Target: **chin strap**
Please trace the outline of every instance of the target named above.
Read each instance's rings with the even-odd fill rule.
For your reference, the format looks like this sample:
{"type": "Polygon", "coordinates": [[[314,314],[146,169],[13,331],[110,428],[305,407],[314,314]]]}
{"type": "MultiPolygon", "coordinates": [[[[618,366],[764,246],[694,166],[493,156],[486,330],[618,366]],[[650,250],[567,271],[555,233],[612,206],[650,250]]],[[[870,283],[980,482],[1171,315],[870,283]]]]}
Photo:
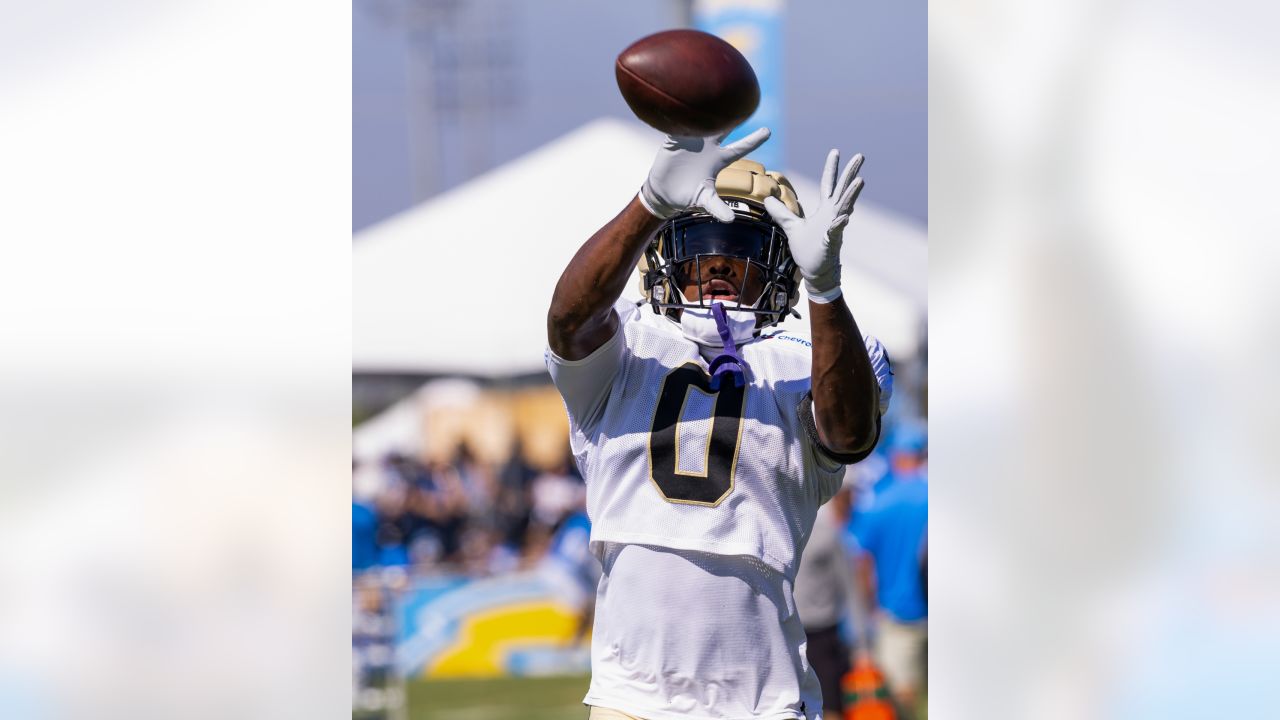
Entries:
{"type": "Polygon", "coordinates": [[[725,310],[721,302],[714,302],[712,306],[712,315],[714,319],[723,344],[722,352],[710,362],[711,379],[710,386],[713,391],[719,391],[721,378],[726,375],[731,376],[735,388],[742,387],[745,382],[745,375],[746,363],[737,349],[728,324],[725,310]]]}

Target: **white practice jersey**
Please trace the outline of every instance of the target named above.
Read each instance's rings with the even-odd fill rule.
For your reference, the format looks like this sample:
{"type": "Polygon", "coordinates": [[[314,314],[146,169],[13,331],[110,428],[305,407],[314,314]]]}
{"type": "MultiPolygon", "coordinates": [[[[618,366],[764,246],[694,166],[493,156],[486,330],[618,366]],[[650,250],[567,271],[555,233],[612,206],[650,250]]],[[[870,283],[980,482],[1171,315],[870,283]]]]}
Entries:
{"type": "Polygon", "coordinates": [[[591,546],[605,569],[598,591],[593,651],[593,680],[586,701],[652,720],[671,718],[817,718],[821,703],[817,681],[804,656],[804,634],[792,599],[792,582],[818,508],[840,488],[844,466],[816,444],[810,397],[811,345],[806,337],[778,329],[739,347],[747,366],[745,387],[738,388],[728,379],[714,392],[703,353],[672,321],[622,300],[615,307],[622,321],[619,332],[589,357],[572,362],[547,353],[548,367],[569,411],[572,449],[587,484],[587,509],[592,523],[591,546]]]}
{"type": "Polygon", "coordinates": [[[746,387],[734,389],[727,380],[719,392],[711,392],[707,363],[696,344],[684,337],[677,325],[649,310],[621,300],[615,307],[621,319],[621,331],[585,360],[565,361],[548,352],[548,367],[569,411],[572,450],[587,483],[587,508],[592,524],[591,543],[622,542],[756,558],[791,579],[818,508],[839,490],[844,466],[823,452],[803,425],[812,422],[810,393],[811,343],[806,337],[777,329],[738,347],[748,367],[746,387]]]}

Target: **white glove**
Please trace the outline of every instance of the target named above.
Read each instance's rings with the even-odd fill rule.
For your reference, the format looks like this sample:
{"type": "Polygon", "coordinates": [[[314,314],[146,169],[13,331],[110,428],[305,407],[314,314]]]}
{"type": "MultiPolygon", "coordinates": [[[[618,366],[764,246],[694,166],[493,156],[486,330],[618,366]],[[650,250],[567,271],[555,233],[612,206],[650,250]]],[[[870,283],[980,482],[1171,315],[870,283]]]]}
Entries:
{"type": "Polygon", "coordinates": [[[840,296],[840,253],[843,232],[864,183],[857,175],[864,159],[861,154],[855,155],[837,181],[836,176],[839,160],[839,151],[833,149],[829,153],[821,180],[819,203],[802,218],[794,214],[778,199],[770,197],[765,200],[765,208],[787,235],[791,253],[801,271],[810,299],[819,303],[829,303],[840,296]]]}
{"type": "Polygon", "coordinates": [[[715,189],[715,178],[723,168],[754,150],[769,138],[771,132],[766,128],[762,128],[729,145],[722,147],[718,143],[723,137],[688,137],[668,136],[663,146],[659,151],[638,197],[650,213],[659,218],[666,219],[694,207],[700,207],[721,222],[733,222],[733,211],[720,199],[715,189]]]}
{"type": "Polygon", "coordinates": [[[881,342],[873,336],[864,335],[864,342],[872,368],[880,389],[879,400],[879,411],[882,416],[888,409],[893,390],[894,380],[893,373],[887,353],[881,342]]]}

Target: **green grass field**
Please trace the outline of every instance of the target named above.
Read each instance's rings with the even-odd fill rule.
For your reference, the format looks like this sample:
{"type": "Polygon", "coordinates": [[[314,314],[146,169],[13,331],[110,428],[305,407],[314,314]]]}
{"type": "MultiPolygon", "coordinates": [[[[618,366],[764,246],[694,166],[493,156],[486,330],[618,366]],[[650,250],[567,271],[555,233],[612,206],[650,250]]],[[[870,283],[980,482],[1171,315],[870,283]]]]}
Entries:
{"type": "Polygon", "coordinates": [[[570,677],[474,679],[413,681],[407,687],[408,719],[413,720],[586,720],[588,711],[582,703],[589,681],[587,675],[570,677]]]}
{"type": "MultiPolygon", "coordinates": [[[[407,686],[408,720],[586,720],[588,711],[581,701],[586,692],[589,676],[571,677],[476,679],[412,681],[407,686]]],[[[919,720],[927,720],[927,701],[922,701],[916,713],[919,720]]]]}

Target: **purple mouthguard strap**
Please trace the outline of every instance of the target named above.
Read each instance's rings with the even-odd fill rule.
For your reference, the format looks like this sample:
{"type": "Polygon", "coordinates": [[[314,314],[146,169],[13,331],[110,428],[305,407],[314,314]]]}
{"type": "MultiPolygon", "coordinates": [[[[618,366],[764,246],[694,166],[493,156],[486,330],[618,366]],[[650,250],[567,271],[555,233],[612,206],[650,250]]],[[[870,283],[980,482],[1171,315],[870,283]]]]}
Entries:
{"type": "Polygon", "coordinates": [[[714,391],[719,391],[721,378],[726,375],[732,378],[735,388],[744,385],[746,363],[737,349],[728,325],[725,309],[720,301],[712,304],[712,314],[723,344],[723,351],[713,359],[709,365],[711,376],[710,388],[714,391]]]}

